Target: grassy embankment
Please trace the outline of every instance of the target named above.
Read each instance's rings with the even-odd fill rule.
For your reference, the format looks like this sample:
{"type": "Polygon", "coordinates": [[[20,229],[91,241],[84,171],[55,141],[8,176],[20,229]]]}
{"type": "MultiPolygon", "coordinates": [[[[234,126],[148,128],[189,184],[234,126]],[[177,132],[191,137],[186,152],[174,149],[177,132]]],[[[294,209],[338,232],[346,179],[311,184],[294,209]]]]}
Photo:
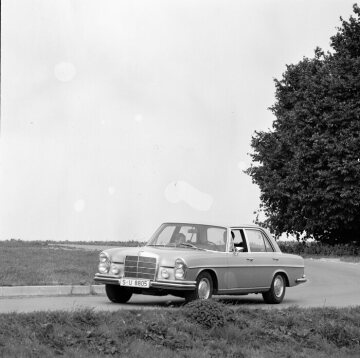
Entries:
{"type": "Polygon", "coordinates": [[[360,357],[360,307],[343,309],[319,308],[306,309],[292,308],[280,310],[235,309],[212,300],[210,310],[187,305],[177,309],[169,309],[142,311],[95,312],[91,310],[79,310],[72,312],[43,312],[23,314],[0,314],[0,357],[7,357],[97,357],[101,356],[136,357],[240,357],[264,357],[268,358],[295,357],[360,357]]]}

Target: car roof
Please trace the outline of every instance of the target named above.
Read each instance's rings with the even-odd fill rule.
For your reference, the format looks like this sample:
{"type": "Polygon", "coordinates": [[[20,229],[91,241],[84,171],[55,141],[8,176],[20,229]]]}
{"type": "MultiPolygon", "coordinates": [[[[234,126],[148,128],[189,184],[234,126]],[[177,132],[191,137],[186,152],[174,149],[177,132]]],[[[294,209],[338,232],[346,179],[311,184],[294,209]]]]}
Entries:
{"type": "Polygon", "coordinates": [[[245,227],[258,228],[262,228],[258,225],[252,224],[240,224],[232,225],[228,223],[220,222],[213,222],[211,223],[207,222],[203,222],[199,221],[193,222],[183,221],[185,222],[179,221],[169,221],[167,222],[162,223],[165,224],[175,224],[194,225],[199,225],[214,226],[232,228],[236,228],[241,227],[241,228],[245,227]]]}

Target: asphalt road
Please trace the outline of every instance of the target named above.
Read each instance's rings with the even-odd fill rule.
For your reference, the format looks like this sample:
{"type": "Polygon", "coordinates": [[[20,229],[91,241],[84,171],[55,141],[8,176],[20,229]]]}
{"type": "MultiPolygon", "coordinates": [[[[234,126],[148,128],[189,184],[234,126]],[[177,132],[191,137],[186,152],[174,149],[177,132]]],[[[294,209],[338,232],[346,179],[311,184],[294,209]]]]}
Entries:
{"type": "MultiPolygon", "coordinates": [[[[317,260],[305,259],[306,274],[309,279],[307,283],[292,288],[288,288],[283,303],[279,305],[264,305],[261,295],[235,296],[216,296],[217,300],[225,303],[232,304],[236,307],[269,308],[282,308],[296,305],[300,307],[327,307],[331,306],[342,307],[360,305],[360,263],[345,263],[338,260],[317,260]]],[[[157,297],[153,296],[134,295],[127,304],[114,304],[109,301],[106,296],[72,296],[5,298],[0,298],[0,313],[15,312],[29,312],[43,310],[74,310],[80,308],[92,308],[96,310],[105,310],[112,311],[120,309],[154,309],[168,307],[179,307],[184,303],[183,299],[170,296],[157,297]]]]}

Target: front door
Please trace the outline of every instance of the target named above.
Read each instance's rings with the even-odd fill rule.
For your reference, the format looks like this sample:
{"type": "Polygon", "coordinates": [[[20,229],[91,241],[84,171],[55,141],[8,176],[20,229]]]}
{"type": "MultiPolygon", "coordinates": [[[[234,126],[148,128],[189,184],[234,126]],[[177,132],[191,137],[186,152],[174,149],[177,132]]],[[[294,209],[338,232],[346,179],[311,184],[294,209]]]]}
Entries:
{"type": "Polygon", "coordinates": [[[228,268],[226,276],[226,289],[230,291],[230,290],[247,289],[253,287],[252,270],[252,255],[248,251],[245,235],[243,229],[232,229],[231,232],[232,238],[231,236],[232,241],[230,251],[227,255],[228,263],[228,268]]]}

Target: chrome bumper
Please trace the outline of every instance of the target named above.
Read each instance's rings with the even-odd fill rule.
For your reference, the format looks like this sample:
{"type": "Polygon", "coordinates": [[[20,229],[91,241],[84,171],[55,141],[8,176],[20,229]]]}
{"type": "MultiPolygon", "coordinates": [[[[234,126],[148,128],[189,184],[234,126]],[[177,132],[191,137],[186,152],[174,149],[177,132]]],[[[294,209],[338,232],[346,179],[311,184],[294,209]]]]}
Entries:
{"type": "MultiPolygon", "coordinates": [[[[196,287],[196,281],[167,281],[163,280],[165,281],[150,281],[150,288],[169,290],[194,290],[196,287]]],[[[98,283],[107,284],[119,285],[119,278],[113,276],[100,274],[96,274],[94,278],[94,281],[98,283]]],[[[145,288],[141,290],[146,290],[146,288],[145,288]]]]}
{"type": "Polygon", "coordinates": [[[295,280],[296,284],[299,284],[307,282],[307,279],[305,275],[302,276],[302,277],[295,280]]]}

